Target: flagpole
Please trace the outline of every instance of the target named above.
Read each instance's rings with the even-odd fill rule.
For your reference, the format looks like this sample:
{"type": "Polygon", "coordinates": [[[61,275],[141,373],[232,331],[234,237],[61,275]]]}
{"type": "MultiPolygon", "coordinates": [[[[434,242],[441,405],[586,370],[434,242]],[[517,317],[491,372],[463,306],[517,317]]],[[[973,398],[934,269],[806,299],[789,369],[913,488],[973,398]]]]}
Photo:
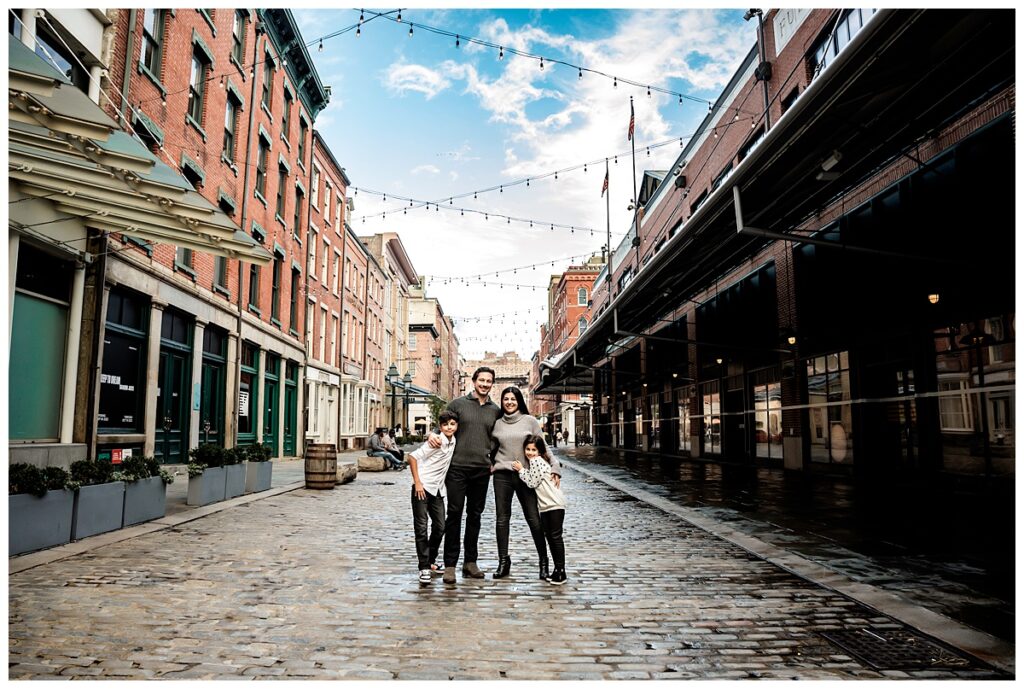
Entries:
{"type": "MultiPolygon", "coordinates": [[[[606,191],[606,208],[607,230],[607,255],[606,272],[608,284],[609,307],[612,301],[612,254],[611,243],[610,220],[610,187],[606,191]]],[[[606,183],[609,179],[609,167],[608,160],[606,157],[606,183]]]]}
{"type": "MultiPolygon", "coordinates": [[[[640,246],[638,217],[639,205],[636,184],[635,140],[635,133],[630,137],[632,152],[633,178],[633,188],[634,194],[633,198],[634,214],[634,226],[635,236],[633,241],[636,249],[636,269],[634,276],[640,271],[640,246]]],[[[633,99],[634,97],[630,96],[631,112],[631,124],[634,120],[633,99]]]]}

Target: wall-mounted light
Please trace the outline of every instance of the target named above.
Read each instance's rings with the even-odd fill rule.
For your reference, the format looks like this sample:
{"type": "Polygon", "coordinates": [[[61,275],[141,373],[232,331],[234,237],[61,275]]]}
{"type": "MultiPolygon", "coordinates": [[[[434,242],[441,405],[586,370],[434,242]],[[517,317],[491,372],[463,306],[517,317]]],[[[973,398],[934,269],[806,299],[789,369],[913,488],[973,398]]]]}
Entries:
{"type": "Polygon", "coordinates": [[[940,300],[940,293],[929,293],[927,299],[932,304],[937,304],[940,300]]]}
{"type": "Polygon", "coordinates": [[[723,363],[723,358],[719,357],[716,358],[716,363],[720,365],[723,363]]]}

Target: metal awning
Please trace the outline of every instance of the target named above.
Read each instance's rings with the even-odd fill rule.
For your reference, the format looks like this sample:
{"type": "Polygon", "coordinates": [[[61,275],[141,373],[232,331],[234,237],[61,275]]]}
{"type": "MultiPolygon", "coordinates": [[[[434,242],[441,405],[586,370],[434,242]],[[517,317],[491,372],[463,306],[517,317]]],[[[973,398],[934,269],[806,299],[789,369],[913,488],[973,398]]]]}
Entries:
{"type": "Polygon", "coordinates": [[[1014,42],[1012,14],[1005,10],[914,10],[879,10],[826,69],[820,74],[722,185],[712,194],[582,335],[571,351],[538,387],[539,392],[555,391],[558,384],[582,376],[582,367],[604,359],[608,344],[629,332],[644,332],[684,299],[712,282],[717,275],[756,253],[771,240],[763,236],[737,232],[733,188],[740,190],[745,225],[783,234],[905,152],[927,134],[957,116],[981,98],[1014,82],[1014,42]],[[836,151],[842,152],[842,163],[821,179],[822,165],[836,151]]]}
{"type": "MultiPolygon", "coordinates": [[[[56,212],[101,230],[235,258],[262,265],[270,264],[273,256],[247,235],[222,211],[203,197],[177,172],[159,160],[139,142],[118,128],[117,123],[63,76],[16,39],[10,39],[9,43],[9,190],[25,196],[46,200],[56,212]]],[[[11,228],[31,231],[32,225],[23,218],[11,218],[11,228]]]]}

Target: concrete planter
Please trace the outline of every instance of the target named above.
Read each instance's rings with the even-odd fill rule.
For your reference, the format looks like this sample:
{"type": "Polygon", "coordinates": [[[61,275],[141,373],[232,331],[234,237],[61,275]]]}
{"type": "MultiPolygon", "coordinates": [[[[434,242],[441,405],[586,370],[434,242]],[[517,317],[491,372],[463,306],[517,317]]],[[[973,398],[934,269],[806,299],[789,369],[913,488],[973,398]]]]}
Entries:
{"type": "Polygon", "coordinates": [[[166,512],[166,486],[160,477],[156,476],[127,483],[125,490],[123,521],[121,525],[125,527],[163,517],[166,512]]]}
{"type": "Polygon", "coordinates": [[[76,491],[74,506],[72,528],[72,539],[77,540],[98,534],[120,529],[123,523],[125,485],[123,481],[83,486],[76,491]]]}
{"type": "Polygon", "coordinates": [[[187,504],[191,506],[201,506],[224,500],[226,484],[225,467],[205,468],[201,475],[189,478],[188,485],[187,504]]]}
{"type": "Polygon", "coordinates": [[[228,499],[242,495],[245,489],[246,477],[246,465],[248,462],[237,464],[224,466],[226,478],[225,493],[224,499],[228,499]]]}
{"type": "Polygon", "coordinates": [[[50,490],[41,497],[28,494],[9,495],[9,556],[64,544],[70,542],[74,507],[74,492],[67,490],[50,490]]]}
{"type": "Polygon", "coordinates": [[[259,492],[267,490],[271,487],[271,482],[273,465],[271,461],[261,462],[256,462],[250,461],[246,463],[245,488],[245,492],[250,493],[259,492]]]}

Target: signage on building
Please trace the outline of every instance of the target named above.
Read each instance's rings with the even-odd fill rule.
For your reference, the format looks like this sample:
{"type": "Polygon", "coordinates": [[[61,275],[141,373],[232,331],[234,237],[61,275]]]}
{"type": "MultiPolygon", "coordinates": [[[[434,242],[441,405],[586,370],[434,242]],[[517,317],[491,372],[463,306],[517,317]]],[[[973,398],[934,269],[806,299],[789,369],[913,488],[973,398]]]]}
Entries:
{"type": "Polygon", "coordinates": [[[239,416],[244,417],[249,417],[249,394],[248,390],[239,390],[239,416]]]}
{"type": "Polygon", "coordinates": [[[809,15],[812,10],[807,8],[786,8],[779,9],[773,20],[775,43],[775,55],[780,54],[786,45],[804,21],[809,15]]]}

